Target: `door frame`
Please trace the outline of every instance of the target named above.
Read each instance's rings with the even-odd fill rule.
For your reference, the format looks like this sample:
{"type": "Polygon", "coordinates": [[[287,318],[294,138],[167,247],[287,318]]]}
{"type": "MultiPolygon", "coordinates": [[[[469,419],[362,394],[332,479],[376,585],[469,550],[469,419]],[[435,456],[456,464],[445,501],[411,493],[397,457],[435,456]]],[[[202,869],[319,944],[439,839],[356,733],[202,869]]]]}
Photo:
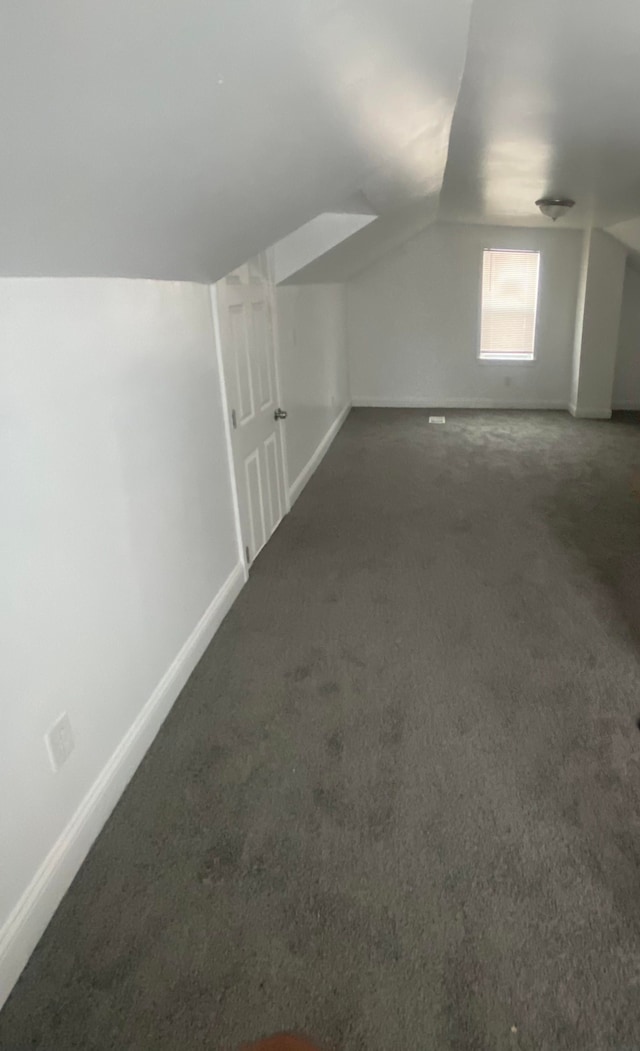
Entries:
{"type": "Polygon", "coordinates": [[[231,486],[238,557],[243,568],[244,581],[248,581],[249,569],[244,548],[238,490],[238,482],[236,473],[232,441],[232,433],[231,414],[224,367],[221,332],[219,318],[219,307],[216,283],[209,285],[210,301],[215,349],[220,381],[221,406],[223,411],[225,439],[231,486]]]}
{"type": "MultiPolygon", "coordinates": [[[[276,395],[279,407],[283,407],[282,402],[281,370],[280,351],[279,326],[277,307],[277,288],[275,282],[273,252],[268,249],[265,253],[267,266],[269,297],[269,314],[273,348],[276,395]]],[[[283,517],[291,511],[290,488],[287,448],[287,424],[281,421],[284,425],[281,432],[281,464],[284,494],[284,512],[283,517]]]]}

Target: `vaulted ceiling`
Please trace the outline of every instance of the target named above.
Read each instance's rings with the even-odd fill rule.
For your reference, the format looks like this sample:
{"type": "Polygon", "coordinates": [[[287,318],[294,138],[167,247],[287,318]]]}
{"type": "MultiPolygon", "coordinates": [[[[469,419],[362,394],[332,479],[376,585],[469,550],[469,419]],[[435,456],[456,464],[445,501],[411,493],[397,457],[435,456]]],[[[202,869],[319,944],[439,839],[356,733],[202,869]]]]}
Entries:
{"type": "Polygon", "coordinates": [[[344,276],[439,215],[452,221],[541,223],[533,201],[545,192],[571,195],[577,202],[570,224],[622,225],[640,216],[640,6],[630,0],[425,0],[92,0],[86,2],[10,0],[3,7],[0,41],[0,273],[16,275],[112,275],[211,281],[320,213],[338,210],[372,212],[380,216],[333,256],[336,276],[344,276]]]}

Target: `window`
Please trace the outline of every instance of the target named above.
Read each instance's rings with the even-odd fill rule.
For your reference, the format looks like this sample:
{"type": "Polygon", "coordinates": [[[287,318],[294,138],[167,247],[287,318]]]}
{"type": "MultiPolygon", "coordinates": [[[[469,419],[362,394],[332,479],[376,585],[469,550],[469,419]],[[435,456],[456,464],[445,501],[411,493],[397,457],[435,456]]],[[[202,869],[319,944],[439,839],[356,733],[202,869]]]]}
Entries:
{"type": "Polygon", "coordinates": [[[529,361],[534,359],[534,351],[540,253],[532,251],[485,250],[483,254],[480,359],[502,361],[529,361]]]}

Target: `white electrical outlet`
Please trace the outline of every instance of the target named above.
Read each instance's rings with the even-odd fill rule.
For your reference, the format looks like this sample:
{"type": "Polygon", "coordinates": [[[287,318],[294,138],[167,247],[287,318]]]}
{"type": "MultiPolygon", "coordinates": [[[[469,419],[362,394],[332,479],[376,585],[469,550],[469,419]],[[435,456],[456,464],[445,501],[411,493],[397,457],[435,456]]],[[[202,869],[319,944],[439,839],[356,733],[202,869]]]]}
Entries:
{"type": "Polygon", "coordinates": [[[445,424],[446,420],[445,416],[429,416],[429,424],[445,424]]]}
{"type": "Polygon", "coordinates": [[[58,719],[50,730],[45,736],[45,740],[52,768],[54,772],[58,771],[67,760],[73,751],[75,746],[70,720],[65,711],[58,719]]]}

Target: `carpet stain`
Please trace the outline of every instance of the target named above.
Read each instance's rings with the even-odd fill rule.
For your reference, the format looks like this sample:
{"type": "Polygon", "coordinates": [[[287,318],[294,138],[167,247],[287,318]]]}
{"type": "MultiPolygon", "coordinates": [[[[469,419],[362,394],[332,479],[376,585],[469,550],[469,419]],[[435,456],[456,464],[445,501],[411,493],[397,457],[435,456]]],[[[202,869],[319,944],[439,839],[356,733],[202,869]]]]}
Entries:
{"type": "Polygon", "coordinates": [[[318,689],[319,694],[324,697],[330,697],[339,694],[340,690],[340,686],[338,682],[334,681],[327,681],[322,683],[321,683],[318,689]]]}

